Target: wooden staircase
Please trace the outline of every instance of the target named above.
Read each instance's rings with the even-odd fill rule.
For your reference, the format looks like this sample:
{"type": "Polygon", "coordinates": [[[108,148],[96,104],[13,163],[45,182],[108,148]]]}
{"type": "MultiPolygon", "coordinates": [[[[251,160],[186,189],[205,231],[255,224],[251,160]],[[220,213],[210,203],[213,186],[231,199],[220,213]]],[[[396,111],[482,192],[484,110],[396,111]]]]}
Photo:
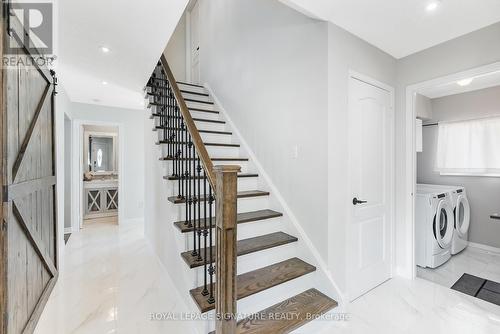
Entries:
{"type": "MultiPolygon", "coordinates": [[[[248,158],[239,156],[240,145],[236,143],[231,132],[226,130],[226,125],[209,94],[203,86],[182,82],[175,82],[185,102],[174,101],[180,104],[185,103],[200,136],[208,152],[210,161],[214,164],[236,165],[250,162],[248,158]]],[[[257,313],[259,317],[251,317],[238,322],[236,326],[236,333],[287,333],[296,329],[313,319],[329,311],[337,306],[337,302],[315,289],[312,288],[257,313]],[[276,320],[272,313],[293,314],[294,316],[281,318],[287,320],[276,320]]],[[[234,283],[236,291],[235,299],[239,300],[311,274],[317,270],[314,266],[290,254],[289,259],[237,275],[234,283]]],[[[236,243],[236,257],[251,254],[256,257],[264,250],[278,249],[279,247],[298,242],[297,238],[282,231],[278,231],[239,240],[236,243]]],[[[184,251],[180,255],[188,267],[192,269],[212,264],[216,259],[215,243],[210,247],[201,247],[184,251]]],[[[261,223],[282,217],[282,213],[263,206],[257,210],[238,212],[236,216],[236,225],[243,224],[261,223]]],[[[186,218],[173,222],[176,231],[190,241],[197,226],[204,226],[206,231],[216,228],[215,215],[197,219],[196,214],[191,224],[186,224],[186,218]]],[[[189,292],[201,313],[213,310],[217,304],[207,298],[207,285],[192,288],[189,292]]],[[[159,124],[157,119],[164,116],[158,110],[164,104],[156,102],[157,95],[152,88],[147,94],[150,99],[149,105],[152,110],[151,118],[156,120],[152,131],[175,131],[175,127],[159,124]]],[[[173,173],[163,177],[169,183],[168,187],[176,187],[181,181],[197,183],[207,177],[192,175],[181,177],[173,173]]],[[[264,190],[240,190],[236,194],[237,202],[243,199],[252,200],[269,197],[270,193],[264,190]]],[[[196,157],[181,157],[169,155],[160,159],[169,163],[188,164],[199,162],[196,157]]],[[[258,180],[259,175],[251,171],[247,166],[244,171],[236,174],[239,190],[241,183],[250,180],[258,180]]],[[[206,206],[211,197],[206,193],[190,197],[190,201],[206,206]]],[[[156,145],[174,145],[185,144],[182,140],[162,137],[156,145]]],[[[170,205],[186,205],[186,197],[172,196],[168,198],[170,205]]],[[[169,118],[174,122],[183,115],[174,115],[169,118]]],[[[169,66],[165,59],[159,67],[169,66]]],[[[219,327],[219,333],[229,333],[219,327]]],[[[203,233],[197,233],[201,241],[203,233]]],[[[216,298],[222,296],[216,292],[216,298]]]]}

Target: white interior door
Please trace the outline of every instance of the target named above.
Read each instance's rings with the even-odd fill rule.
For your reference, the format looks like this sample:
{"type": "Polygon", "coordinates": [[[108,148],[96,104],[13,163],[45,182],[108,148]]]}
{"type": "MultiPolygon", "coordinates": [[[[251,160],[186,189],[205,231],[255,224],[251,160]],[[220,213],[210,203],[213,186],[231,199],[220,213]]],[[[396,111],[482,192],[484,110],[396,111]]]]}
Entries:
{"type": "Polygon", "coordinates": [[[348,228],[348,256],[347,260],[348,276],[348,290],[350,300],[353,300],[392,277],[392,220],[393,192],[392,188],[393,170],[393,119],[392,94],[388,89],[384,89],[351,76],[350,81],[349,111],[351,191],[350,205],[350,220],[348,228]]]}
{"type": "Polygon", "coordinates": [[[191,82],[199,84],[200,82],[200,51],[199,18],[199,2],[197,1],[191,10],[190,15],[190,45],[191,53],[191,82]]]}

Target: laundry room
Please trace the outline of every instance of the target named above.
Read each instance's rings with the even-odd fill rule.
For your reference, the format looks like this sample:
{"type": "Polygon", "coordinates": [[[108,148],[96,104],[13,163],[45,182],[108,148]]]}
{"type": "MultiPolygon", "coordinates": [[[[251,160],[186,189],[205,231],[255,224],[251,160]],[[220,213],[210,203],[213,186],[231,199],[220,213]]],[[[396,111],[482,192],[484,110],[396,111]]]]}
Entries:
{"type": "Polygon", "coordinates": [[[436,80],[434,84],[422,87],[413,94],[413,107],[416,115],[417,179],[415,199],[415,252],[416,272],[419,277],[500,305],[500,273],[500,69],[488,70],[482,69],[463,74],[450,81],[436,80]],[[490,290],[482,290],[492,286],[490,290]]]}

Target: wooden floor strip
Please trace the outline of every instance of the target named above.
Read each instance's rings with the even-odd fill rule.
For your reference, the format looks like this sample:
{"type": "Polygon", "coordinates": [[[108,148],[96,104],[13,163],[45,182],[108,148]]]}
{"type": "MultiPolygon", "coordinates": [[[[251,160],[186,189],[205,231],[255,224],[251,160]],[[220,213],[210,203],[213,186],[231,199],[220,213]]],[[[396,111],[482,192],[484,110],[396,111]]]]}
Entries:
{"type": "MultiPolygon", "coordinates": [[[[240,224],[258,221],[274,218],[281,217],[283,214],[279,212],[267,209],[263,210],[254,211],[250,212],[240,213],[237,216],[237,223],[240,224]]],[[[185,221],[178,221],[173,223],[182,233],[186,233],[194,231],[194,226],[189,227],[189,226],[185,224],[185,221]]],[[[215,227],[215,217],[212,217],[212,224],[211,228],[215,227]]],[[[205,219],[201,219],[201,226],[204,227],[205,225],[205,219]]],[[[210,226],[210,219],[207,219],[207,226],[210,226]]],[[[200,221],[196,220],[195,223],[198,227],[200,221]]]]}
{"type": "MultiPolygon", "coordinates": [[[[296,237],[287,234],[283,232],[277,232],[247,239],[239,240],[237,243],[237,255],[240,256],[287,244],[298,241],[296,237]]],[[[181,253],[181,256],[191,269],[192,268],[202,266],[204,262],[205,249],[203,248],[200,253],[201,255],[201,261],[198,261],[197,256],[193,256],[191,251],[181,253]]],[[[211,262],[214,262],[215,248],[212,246],[212,257],[211,262]]],[[[209,256],[209,249],[207,248],[206,256],[209,256]]]]}
{"type": "MultiPolygon", "coordinates": [[[[248,191],[242,191],[237,193],[237,196],[239,199],[244,198],[259,197],[263,196],[267,196],[271,193],[265,191],[255,190],[252,190],[248,191]]],[[[167,199],[172,203],[177,204],[185,203],[185,199],[177,197],[178,196],[172,196],[167,199]]],[[[199,197],[199,200],[203,201],[207,201],[207,197],[203,195],[203,196],[199,197]]]]}
{"type": "MultiPolygon", "coordinates": [[[[261,268],[237,276],[237,298],[238,300],[252,295],[276,286],[300,277],[315,271],[315,267],[305,262],[298,258],[293,258],[262,268],[261,268]]],[[[211,304],[207,301],[208,297],[203,295],[204,286],[189,291],[202,313],[207,312],[214,309],[215,304],[211,304]]]]}
{"type": "MultiPolygon", "coordinates": [[[[338,306],[337,302],[315,289],[310,289],[300,294],[283,301],[268,308],[248,318],[238,321],[236,334],[273,334],[277,333],[282,334],[289,333],[320,316],[328,312],[338,306]],[[287,313],[290,317],[284,318],[287,313]]],[[[214,331],[209,334],[215,334],[214,331]]]]}
{"type": "MultiPolygon", "coordinates": [[[[252,178],[260,176],[258,174],[250,173],[238,173],[237,177],[240,178],[252,178]]],[[[164,176],[163,178],[167,180],[174,181],[180,180],[178,176],[164,176]]],[[[194,179],[198,179],[203,180],[203,176],[198,177],[197,175],[194,179]]],[[[194,177],[189,177],[189,180],[192,180],[193,178],[194,177]]]]}

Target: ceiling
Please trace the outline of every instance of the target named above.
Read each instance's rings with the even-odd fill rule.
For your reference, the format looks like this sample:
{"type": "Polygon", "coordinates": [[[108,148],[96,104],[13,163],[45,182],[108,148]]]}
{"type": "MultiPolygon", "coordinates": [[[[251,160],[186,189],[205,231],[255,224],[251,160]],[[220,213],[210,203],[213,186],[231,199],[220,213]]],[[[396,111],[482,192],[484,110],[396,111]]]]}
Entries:
{"type": "Polygon", "coordinates": [[[463,87],[458,85],[457,81],[453,81],[448,83],[427,88],[419,90],[419,93],[432,99],[452,95],[464,93],[483,89],[493,87],[500,86],[500,71],[496,71],[471,77],[474,80],[468,85],[463,87]]]}
{"type": "Polygon", "coordinates": [[[57,0],[58,17],[57,24],[58,46],[57,51],[59,81],[65,89],[71,101],[127,108],[144,109],[142,90],[185,8],[188,0],[151,0],[143,1],[121,0],[57,0]],[[99,49],[103,46],[109,47],[110,52],[105,54],[99,49]]]}
{"type": "Polygon", "coordinates": [[[432,0],[385,0],[381,1],[367,0],[279,0],[307,15],[331,22],[341,27],[398,59],[487,26],[500,21],[500,0],[442,0],[436,10],[429,13],[426,8],[432,0]]]}

